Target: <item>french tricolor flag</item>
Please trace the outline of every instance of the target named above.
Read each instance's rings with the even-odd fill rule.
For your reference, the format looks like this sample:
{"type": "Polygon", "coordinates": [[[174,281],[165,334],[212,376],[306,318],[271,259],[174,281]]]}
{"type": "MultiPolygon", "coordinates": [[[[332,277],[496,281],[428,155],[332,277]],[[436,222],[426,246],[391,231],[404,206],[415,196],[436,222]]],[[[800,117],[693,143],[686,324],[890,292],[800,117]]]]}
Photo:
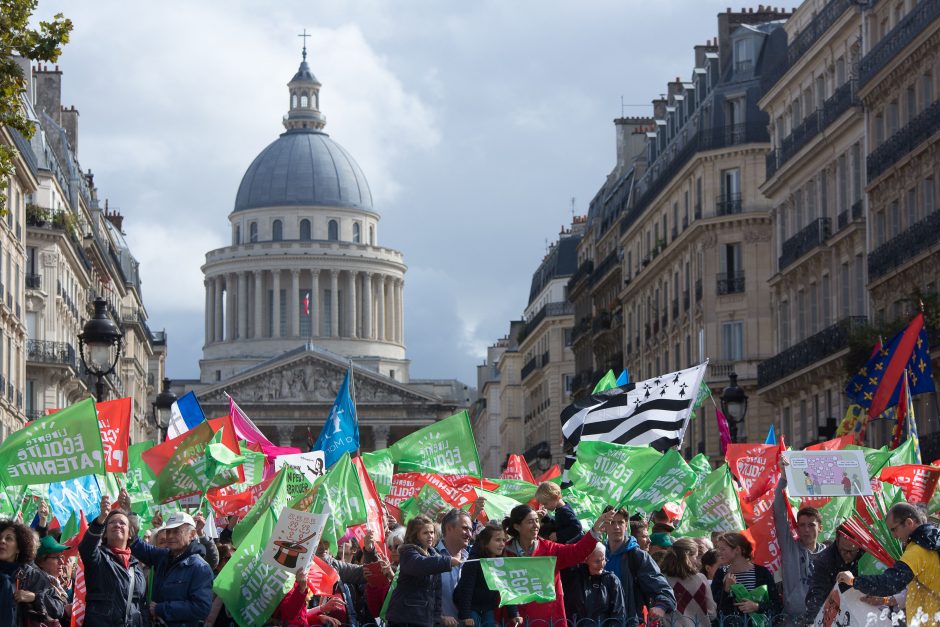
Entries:
{"type": "Polygon", "coordinates": [[[194,393],[190,391],[173,403],[171,410],[171,416],[167,431],[167,440],[178,436],[193,428],[207,419],[194,393]]]}

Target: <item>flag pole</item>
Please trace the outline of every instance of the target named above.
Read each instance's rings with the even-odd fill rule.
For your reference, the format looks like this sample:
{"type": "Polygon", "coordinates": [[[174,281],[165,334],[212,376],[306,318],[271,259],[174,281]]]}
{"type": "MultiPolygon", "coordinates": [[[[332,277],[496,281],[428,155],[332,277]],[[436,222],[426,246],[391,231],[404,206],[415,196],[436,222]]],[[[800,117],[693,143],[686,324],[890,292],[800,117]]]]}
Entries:
{"type": "MultiPolygon", "coordinates": [[[[355,415],[356,425],[357,432],[359,427],[358,412],[356,402],[353,363],[351,357],[347,358],[348,364],[349,390],[350,398],[356,411],[355,415]]],[[[361,456],[361,435],[360,437],[360,446],[356,451],[356,456],[361,456]]]]}

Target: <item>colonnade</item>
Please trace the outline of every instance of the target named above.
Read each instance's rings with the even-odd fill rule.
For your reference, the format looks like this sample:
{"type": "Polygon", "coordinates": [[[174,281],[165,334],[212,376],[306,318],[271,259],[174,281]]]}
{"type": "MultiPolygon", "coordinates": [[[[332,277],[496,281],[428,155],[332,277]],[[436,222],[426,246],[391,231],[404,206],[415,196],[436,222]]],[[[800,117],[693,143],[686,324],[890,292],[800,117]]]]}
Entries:
{"type": "Polygon", "coordinates": [[[366,339],[403,344],[403,278],[373,272],[320,269],[288,269],[284,270],[248,270],[217,274],[206,278],[205,335],[208,343],[254,338],[324,337],[366,339]],[[283,290],[285,298],[280,297],[283,290]]]}

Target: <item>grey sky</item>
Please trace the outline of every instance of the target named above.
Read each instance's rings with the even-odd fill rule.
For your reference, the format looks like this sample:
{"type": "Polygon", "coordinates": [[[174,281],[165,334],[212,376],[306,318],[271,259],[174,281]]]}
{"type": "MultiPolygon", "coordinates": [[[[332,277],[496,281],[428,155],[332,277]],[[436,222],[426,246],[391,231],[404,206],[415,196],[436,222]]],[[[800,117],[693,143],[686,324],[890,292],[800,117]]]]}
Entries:
{"type": "Polygon", "coordinates": [[[169,377],[196,378],[203,339],[204,291],[200,269],[206,251],[229,242],[229,215],[241,177],[253,158],[283,130],[280,121],[288,106],[286,84],[300,62],[301,28],[310,31],[308,62],[322,84],[321,108],[327,118],[326,131],[356,158],[368,178],[380,215],[379,243],[403,251],[406,262],[405,322],[412,377],[459,378],[472,385],[488,344],[504,334],[525,307],[531,274],[560,227],[570,221],[572,196],[580,215],[614,163],[613,119],[621,114],[620,101],[647,106],[625,108],[626,115],[649,115],[649,103],[675,76],[689,77],[693,63],[692,46],[716,35],[716,16],[728,3],[711,0],[506,1],[454,2],[417,1],[143,2],[124,0],[41,0],[37,15],[45,18],[61,10],[76,26],[59,64],[63,71],[63,103],[80,109],[79,156],[82,168],[94,170],[100,194],[123,212],[128,240],[141,264],[144,298],[152,327],[169,333],[169,377]]]}

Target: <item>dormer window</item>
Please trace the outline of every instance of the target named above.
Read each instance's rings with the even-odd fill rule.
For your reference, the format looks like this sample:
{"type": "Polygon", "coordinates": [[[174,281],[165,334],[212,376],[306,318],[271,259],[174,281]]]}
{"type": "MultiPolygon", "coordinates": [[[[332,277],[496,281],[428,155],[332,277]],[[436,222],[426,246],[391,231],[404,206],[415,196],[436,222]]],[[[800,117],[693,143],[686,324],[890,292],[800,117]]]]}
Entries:
{"type": "Polygon", "coordinates": [[[735,42],[734,47],[734,51],[735,73],[750,73],[753,69],[753,60],[751,56],[751,47],[749,39],[740,39],[735,42]]]}

